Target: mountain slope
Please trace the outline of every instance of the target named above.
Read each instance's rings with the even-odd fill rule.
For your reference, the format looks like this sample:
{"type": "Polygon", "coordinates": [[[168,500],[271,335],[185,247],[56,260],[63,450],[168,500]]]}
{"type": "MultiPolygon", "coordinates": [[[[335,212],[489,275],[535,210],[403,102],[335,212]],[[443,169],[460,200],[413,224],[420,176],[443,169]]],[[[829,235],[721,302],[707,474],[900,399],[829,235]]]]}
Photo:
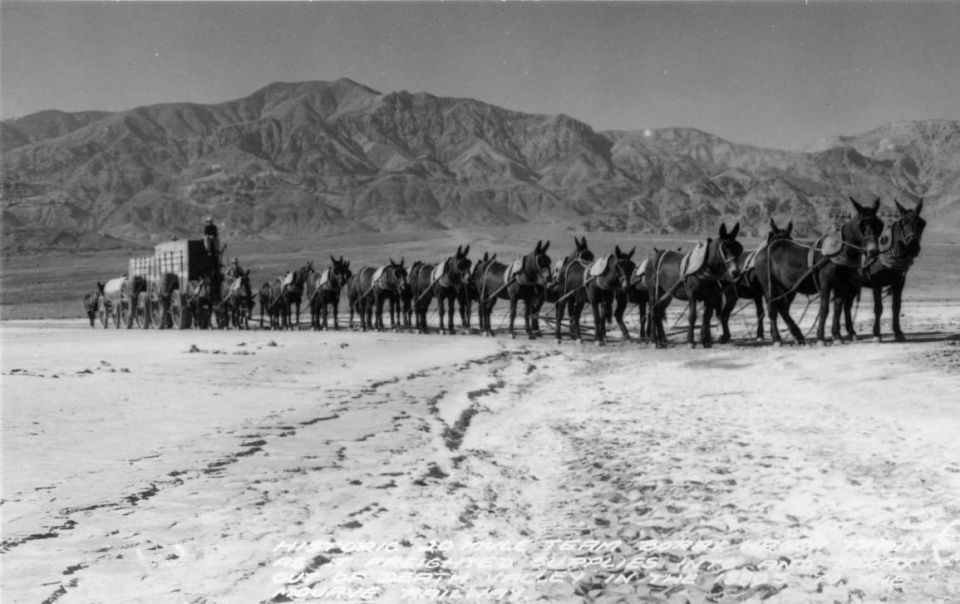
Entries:
{"type": "Polygon", "coordinates": [[[116,113],[90,112],[75,114],[47,111],[2,124],[2,198],[4,250],[33,250],[38,239],[62,246],[113,245],[118,239],[141,244],[176,236],[196,236],[204,215],[215,214],[225,239],[301,237],[314,234],[556,221],[576,228],[663,232],[704,232],[739,220],[748,232],[765,232],[768,219],[793,220],[800,235],[829,230],[837,209],[847,211],[847,196],[912,204],[922,197],[938,225],[949,227],[960,224],[960,122],[896,123],[859,136],[826,141],[803,154],[736,144],[694,129],[670,128],[637,132],[599,132],[570,117],[517,113],[475,100],[404,92],[383,94],[345,78],[332,82],[274,83],[240,99],[213,105],[178,103],[147,106],[116,113]]]}

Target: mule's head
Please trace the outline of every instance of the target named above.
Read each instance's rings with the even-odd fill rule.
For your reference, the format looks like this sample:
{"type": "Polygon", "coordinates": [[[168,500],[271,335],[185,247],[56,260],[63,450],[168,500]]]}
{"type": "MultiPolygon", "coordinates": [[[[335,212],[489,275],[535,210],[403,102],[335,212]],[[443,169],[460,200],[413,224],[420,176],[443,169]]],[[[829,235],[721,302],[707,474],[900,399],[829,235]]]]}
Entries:
{"type": "Polygon", "coordinates": [[[492,255],[485,251],[484,254],[473,267],[469,280],[473,285],[478,286],[479,280],[483,278],[483,275],[487,268],[496,258],[496,253],[492,254],[492,255]]]}
{"type": "Polygon", "coordinates": [[[533,251],[524,257],[522,262],[524,279],[525,277],[530,283],[539,281],[548,282],[551,276],[551,271],[552,261],[546,252],[550,245],[549,241],[544,245],[542,241],[538,241],[533,251]]]}
{"type": "Polygon", "coordinates": [[[579,239],[579,241],[575,235],[575,251],[571,256],[567,258],[568,261],[577,260],[584,262],[592,262],[595,260],[595,256],[593,252],[589,250],[588,245],[586,241],[585,236],[579,239]]]}
{"type": "Polygon", "coordinates": [[[781,240],[792,240],[792,234],[793,224],[791,220],[784,229],[779,229],[772,217],[770,220],[770,230],[767,235],[767,242],[768,244],[774,241],[781,240]]]}
{"type": "Polygon", "coordinates": [[[729,232],[723,222],[719,229],[719,236],[717,240],[708,242],[708,252],[707,265],[712,273],[728,281],[736,281],[740,276],[739,258],[743,251],[743,245],[735,239],[739,233],[740,226],[738,222],[729,232]]]}
{"type": "Polygon", "coordinates": [[[458,247],[455,255],[447,259],[445,272],[452,283],[461,283],[467,280],[471,274],[472,262],[468,257],[470,245],[468,245],[464,248],[458,247]]]}
{"type": "Polygon", "coordinates": [[[900,246],[900,254],[910,257],[915,257],[919,255],[921,237],[927,222],[919,216],[923,206],[922,198],[915,208],[911,210],[907,209],[895,201],[899,216],[892,226],[894,245],[900,246]]]}
{"type": "Polygon", "coordinates": [[[851,197],[850,200],[856,210],[857,214],[841,228],[844,241],[858,245],[868,261],[874,260],[879,254],[879,238],[883,229],[883,224],[878,215],[880,204],[880,198],[876,199],[873,205],[869,207],[863,206],[851,197]]]}
{"type": "Polygon", "coordinates": [[[388,288],[398,292],[402,286],[406,281],[408,276],[408,272],[404,265],[406,260],[402,257],[399,263],[395,262],[391,257],[389,268],[384,273],[384,279],[388,288]]]}
{"type": "Polygon", "coordinates": [[[636,251],[635,247],[627,253],[622,252],[618,245],[616,246],[614,254],[610,259],[605,273],[607,273],[607,281],[610,286],[617,288],[622,288],[628,286],[636,269],[636,265],[632,259],[636,251]]]}
{"type": "Polygon", "coordinates": [[[343,287],[352,276],[352,273],[349,268],[349,262],[345,261],[342,256],[338,259],[330,256],[331,262],[331,266],[328,270],[328,282],[331,287],[336,288],[343,287]]]}

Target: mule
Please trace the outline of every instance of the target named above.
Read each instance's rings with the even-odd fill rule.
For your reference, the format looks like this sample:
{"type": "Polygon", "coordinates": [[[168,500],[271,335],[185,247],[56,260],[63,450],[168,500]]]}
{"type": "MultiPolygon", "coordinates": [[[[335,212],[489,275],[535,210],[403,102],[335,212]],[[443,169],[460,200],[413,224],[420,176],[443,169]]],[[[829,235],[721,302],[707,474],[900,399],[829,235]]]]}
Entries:
{"type": "Polygon", "coordinates": [[[87,315],[91,328],[95,327],[96,316],[99,308],[100,297],[102,294],[102,285],[98,282],[95,290],[86,294],[83,301],[85,314],[87,315]]]}
{"type": "Polygon", "coordinates": [[[304,266],[272,282],[263,284],[259,292],[259,298],[261,311],[260,320],[262,326],[265,311],[270,315],[270,328],[293,329],[299,325],[299,318],[304,286],[307,279],[314,271],[313,262],[307,262],[304,266]],[[296,323],[291,321],[291,308],[294,304],[296,308],[296,323]]]}
{"type": "Polygon", "coordinates": [[[321,273],[311,274],[306,283],[306,293],[308,306],[311,314],[311,325],[314,330],[322,330],[329,329],[328,317],[330,308],[332,308],[333,320],[333,328],[339,331],[338,312],[339,302],[342,290],[353,275],[349,267],[349,261],[345,261],[342,256],[338,259],[331,257],[331,265],[321,273]]]}
{"type": "Polygon", "coordinates": [[[653,302],[648,320],[648,333],[658,348],[666,347],[667,339],[663,325],[666,308],[674,297],[688,303],[688,318],[687,341],[691,347],[696,347],[695,330],[697,315],[697,303],[702,301],[704,309],[699,342],[706,348],[712,345],[711,323],[713,314],[719,310],[722,300],[722,281],[735,281],[739,276],[738,259],[743,250],[742,245],[736,239],[740,226],[738,222],[731,231],[727,231],[725,224],[721,224],[718,239],[708,238],[705,244],[685,256],[679,252],[671,250],[661,251],[655,249],[655,256],[648,258],[645,279],[653,302]]]}
{"type": "Polygon", "coordinates": [[[628,280],[624,287],[615,292],[615,307],[612,314],[618,323],[622,323],[625,310],[630,303],[638,308],[638,338],[645,341],[649,335],[647,330],[648,316],[648,308],[650,300],[649,290],[646,281],[646,261],[643,261],[635,270],[628,280]]]}
{"type": "Polygon", "coordinates": [[[478,285],[479,304],[478,309],[481,316],[481,326],[487,336],[493,337],[490,318],[497,299],[510,300],[509,319],[509,332],[512,338],[516,337],[514,326],[518,302],[522,299],[525,309],[525,330],[528,337],[533,339],[542,334],[536,315],[545,298],[546,286],[550,279],[551,259],[546,253],[551,242],[538,241],[533,250],[509,266],[495,261],[487,263],[479,278],[478,285]]]}
{"type": "Polygon", "coordinates": [[[238,329],[248,329],[254,304],[254,300],[250,283],[250,270],[237,270],[237,276],[226,278],[221,286],[221,316],[225,319],[222,326],[232,326],[238,329]]]}
{"type": "MultiPolygon", "coordinates": [[[[467,290],[469,303],[475,302],[480,303],[480,283],[482,280],[486,269],[490,264],[496,260],[496,253],[491,255],[486,251],[483,256],[474,264],[473,269],[469,278],[467,290]]],[[[484,321],[484,316],[482,312],[478,312],[478,323],[480,331],[485,333],[486,328],[484,321]]],[[[472,311],[468,310],[468,314],[472,311]]]]}
{"type": "Polygon", "coordinates": [[[788,312],[796,294],[811,296],[819,294],[820,298],[816,343],[825,343],[825,327],[831,301],[835,304],[831,334],[836,342],[844,342],[840,330],[840,319],[844,300],[856,293],[858,271],[876,261],[879,254],[878,239],[882,229],[882,221],[876,216],[880,203],[879,197],[871,207],[862,206],[850,197],[857,214],[841,226],[839,237],[821,237],[811,246],[788,240],[775,241],[759,252],[756,259],[757,276],[764,293],[770,320],[771,338],[776,345],[782,344],[778,326],[778,317],[783,319],[798,344],[802,345],[805,341],[803,334],[788,312]]]}
{"type": "MultiPolygon", "coordinates": [[[[871,289],[873,293],[874,311],[873,337],[878,341],[882,341],[880,323],[883,310],[882,298],[885,287],[891,296],[892,327],[896,341],[904,341],[905,337],[900,325],[902,299],[902,295],[908,270],[921,252],[921,238],[927,222],[919,216],[923,205],[922,198],[914,210],[908,210],[895,200],[895,204],[899,214],[898,218],[885,228],[880,237],[880,253],[877,261],[868,266],[860,275],[860,286],[871,289]]],[[[850,338],[855,338],[851,310],[854,295],[844,301],[844,312],[846,329],[850,338]]]]}
{"type": "Polygon", "coordinates": [[[379,268],[363,267],[348,282],[347,291],[350,308],[350,324],[353,324],[354,311],[359,312],[362,332],[368,329],[385,330],[383,319],[383,307],[385,302],[389,302],[392,329],[397,330],[400,324],[395,317],[398,313],[401,288],[408,278],[403,259],[398,263],[390,259],[389,264],[379,268]]]}
{"type": "Polygon", "coordinates": [[[723,305],[718,314],[722,331],[719,343],[723,344],[730,341],[729,319],[739,299],[751,300],[754,302],[757,317],[756,336],[756,341],[764,341],[763,323],[765,315],[763,297],[763,290],[757,276],[755,268],[755,260],[760,250],[769,245],[772,241],[792,239],[793,222],[789,222],[785,229],[780,229],[771,217],[770,222],[770,229],[764,242],[759,248],[750,252],[743,252],[738,259],[740,274],[737,280],[726,285],[723,290],[723,305]]]}
{"type": "MultiPolygon", "coordinates": [[[[584,306],[589,303],[592,308],[596,342],[600,347],[606,344],[606,329],[616,292],[622,291],[637,267],[632,260],[636,248],[624,254],[617,245],[614,254],[597,259],[590,263],[579,261],[571,261],[566,267],[562,267],[560,298],[556,306],[556,337],[559,344],[562,340],[562,322],[565,308],[569,310],[571,338],[582,343],[580,320],[584,306]]],[[[625,339],[630,339],[628,331],[620,315],[618,324],[625,339]]]]}
{"type": "Polygon", "coordinates": [[[431,300],[436,297],[438,305],[440,333],[454,333],[454,308],[457,301],[461,305],[461,327],[467,327],[463,313],[465,289],[469,280],[472,263],[467,257],[469,250],[469,244],[466,248],[458,247],[454,255],[449,257],[440,265],[417,262],[411,268],[408,281],[413,299],[414,321],[418,333],[425,334],[429,333],[427,314],[431,300]]]}

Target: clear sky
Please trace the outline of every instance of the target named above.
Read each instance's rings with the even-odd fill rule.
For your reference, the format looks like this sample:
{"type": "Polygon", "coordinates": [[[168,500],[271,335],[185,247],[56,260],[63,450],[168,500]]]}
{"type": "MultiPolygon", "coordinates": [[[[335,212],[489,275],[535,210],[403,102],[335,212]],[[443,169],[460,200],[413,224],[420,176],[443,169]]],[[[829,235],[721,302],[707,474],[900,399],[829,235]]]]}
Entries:
{"type": "Polygon", "coordinates": [[[960,121],[960,2],[802,2],[527,2],[344,2],[174,2],[44,3],[3,0],[0,10],[0,114],[5,120],[46,109],[117,111],[162,102],[216,103],[243,97],[270,83],[349,78],[384,93],[402,90],[476,99],[521,112],[570,115],[600,130],[692,126],[737,142],[796,149],[830,135],[861,133],[891,121],[940,118],[960,121]]]}

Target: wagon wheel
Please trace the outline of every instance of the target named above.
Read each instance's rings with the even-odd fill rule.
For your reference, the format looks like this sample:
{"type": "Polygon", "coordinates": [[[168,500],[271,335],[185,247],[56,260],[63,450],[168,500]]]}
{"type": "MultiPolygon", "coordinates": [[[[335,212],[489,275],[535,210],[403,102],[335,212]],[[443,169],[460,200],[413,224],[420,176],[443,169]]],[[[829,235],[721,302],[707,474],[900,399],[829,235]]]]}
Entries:
{"type": "Polygon", "coordinates": [[[118,304],[119,319],[122,325],[128,329],[132,329],[136,316],[136,309],[132,306],[136,303],[128,298],[121,300],[118,304]]]}
{"type": "Polygon", "coordinates": [[[186,329],[190,327],[191,319],[191,312],[182,295],[179,290],[174,290],[171,297],[170,312],[172,324],[175,329],[186,329]]]}
{"type": "Polygon", "coordinates": [[[164,323],[164,318],[162,299],[151,297],[148,299],[149,305],[149,316],[151,325],[158,329],[162,329],[166,327],[164,323]]]}
{"type": "Polygon", "coordinates": [[[136,307],[136,318],[142,329],[146,329],[150,328],[152,321],[151,307],[152,308],[151,300],[148,293],[145,290],[138,295],[136,307]]]}

